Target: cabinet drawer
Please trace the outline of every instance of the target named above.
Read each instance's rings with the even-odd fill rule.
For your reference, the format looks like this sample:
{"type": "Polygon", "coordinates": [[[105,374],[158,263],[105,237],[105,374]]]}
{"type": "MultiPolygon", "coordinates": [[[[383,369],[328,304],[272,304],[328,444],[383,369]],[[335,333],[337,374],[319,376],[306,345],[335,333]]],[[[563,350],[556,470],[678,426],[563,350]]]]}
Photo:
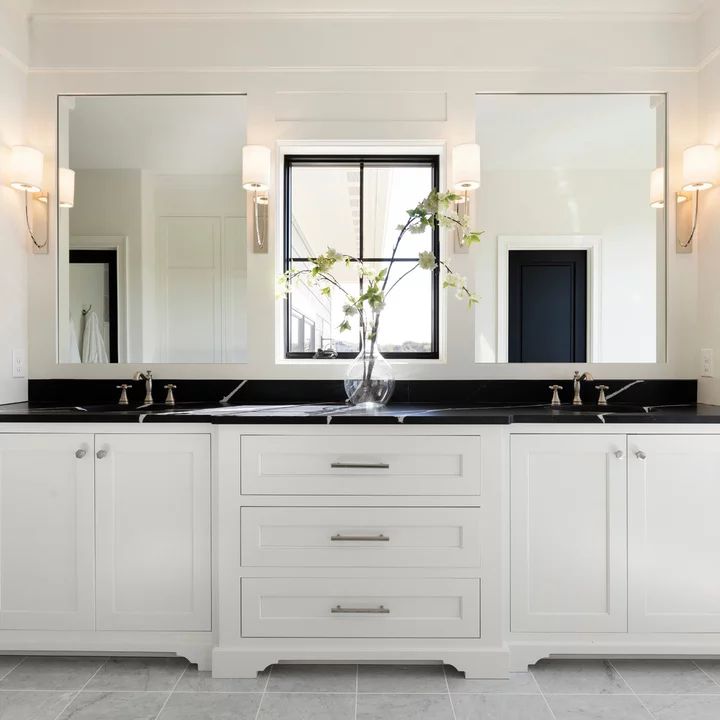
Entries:
{"type": "Polygon", "coordinates": [[[303,579],[265,578],[243,578],[242,583],[242,634],[246,637],[334,637],[461,638],[480,637],[480,582],[475,579],[395,579],[307,578],[303,579]]]}
{"type": "Polygon", "coordinates": [[[244,507],[242,511],[241,533],[242,561],[243,566],[370,567],[459,567],[480,566],[479,522],[480,510],[471,508],[304,508],[244,507]]]}
{"type": "Polygon", "coordinates": [[[481,486],[481,438],[450,436],[440,437],[418,436],[389,437],[385,436],[337,437],[244,436],[241,445],[242,489],[244,494],[329,495],[479,495],[481,486]]]}

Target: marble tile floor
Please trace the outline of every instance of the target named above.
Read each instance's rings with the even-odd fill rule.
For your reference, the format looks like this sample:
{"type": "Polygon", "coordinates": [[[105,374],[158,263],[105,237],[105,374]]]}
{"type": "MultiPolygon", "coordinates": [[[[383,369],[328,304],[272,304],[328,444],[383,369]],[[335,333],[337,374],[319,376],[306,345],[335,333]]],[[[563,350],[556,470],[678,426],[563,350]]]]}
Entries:
{"type": "Polygon", "coordinates": [[[274,665],[255,679],[229,680],[213,679],[182,659],[174,658],[0,656],[0,720],[720,720],[720,660],[546,660],[505,680],[466,680],[462,674],[447,666],[309,665],[274,665]]]}

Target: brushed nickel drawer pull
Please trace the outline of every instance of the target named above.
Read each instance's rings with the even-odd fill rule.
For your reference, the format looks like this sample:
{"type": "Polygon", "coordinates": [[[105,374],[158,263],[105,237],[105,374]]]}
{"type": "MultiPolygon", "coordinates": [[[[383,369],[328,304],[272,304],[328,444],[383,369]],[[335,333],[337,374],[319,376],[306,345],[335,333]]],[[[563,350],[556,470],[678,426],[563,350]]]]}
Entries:
{"type": "Polygon", "coordinates": [[[353,463],[335,462],[330,464],[332,469],[389,469],[390,467],[388,463],[353,463]]]}
{"type": "Polygon", "coordinates": [[[336,614],[389,614],[390,610],[381,605],[376,608],[343,608],[342,606],[338,605],[331,609],[331,613],[336,614]]]}
{"type": "Polygon", "coordinates": [[[389,542],[390,538],[384,534],[374,535],[341,535],[339,533],[330,537],[331,541],[338,541],[377,542],[389,542]]]}

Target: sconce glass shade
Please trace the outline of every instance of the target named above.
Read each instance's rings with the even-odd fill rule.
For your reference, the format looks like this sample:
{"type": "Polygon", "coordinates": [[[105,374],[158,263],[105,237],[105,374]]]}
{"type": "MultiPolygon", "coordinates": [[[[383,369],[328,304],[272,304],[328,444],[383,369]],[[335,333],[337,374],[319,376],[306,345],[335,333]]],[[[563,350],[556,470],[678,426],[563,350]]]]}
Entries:
{"type": "Polygon", "coordinates": [[[718,171],[718,155],[715,146],[706,144],[689,147],[685,150],[683,156],[683,174],[684,180],[682,189],[686,191],[700,191],[712,188],[717,181],[718,171]]]}
{"type": "Polygon", "coordinates": [[[11,149],[10,166],[10,186],[16,189],[27,192],[40,192],[42,188],[44,157],[40,151],[28,146],[16,146],[11,149]]]}
{"type": "Polygon", "coordinates": [[[665,207],[665,171],[663,167],[659,167],[652,171],[651,175],[650,192],[650,204],[652,208],[661,209],[665,207]]]}
{"type": "Polygon", "coordinates": [[[481,182],[481,168],[480,147],[478,144],[471,143],[455,146],[452,151],[454,187],[456,190],[465,191],[479,189],[481,182]]]}
{"type": "Polygon", "coordinates": [[[58,173],[58,203],[60,208],[71,208],[74,206],[75,172],[66,168],[59,168],[58,173]]]}
{"type": "Polygon", "coordinates": [[[270,185],[271,163],[271,153],[270,149],[264,146],[254,145],[245,145],[242,150],[243,166],[242,170],[243,182],[243,186],[246,190],[257,191],[267,191],[270,185]]]}

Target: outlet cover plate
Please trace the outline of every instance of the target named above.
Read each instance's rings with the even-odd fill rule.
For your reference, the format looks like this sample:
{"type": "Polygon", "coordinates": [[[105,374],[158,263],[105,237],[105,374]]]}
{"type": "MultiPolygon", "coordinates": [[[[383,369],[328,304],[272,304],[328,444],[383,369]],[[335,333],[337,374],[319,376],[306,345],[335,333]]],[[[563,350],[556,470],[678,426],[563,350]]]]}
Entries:
{"type": "Polygon", "coordinates": [[[701,350],[701,376],[704,377],[710,378],[714,377],[714,349],[706,348],[701,350]]]}

